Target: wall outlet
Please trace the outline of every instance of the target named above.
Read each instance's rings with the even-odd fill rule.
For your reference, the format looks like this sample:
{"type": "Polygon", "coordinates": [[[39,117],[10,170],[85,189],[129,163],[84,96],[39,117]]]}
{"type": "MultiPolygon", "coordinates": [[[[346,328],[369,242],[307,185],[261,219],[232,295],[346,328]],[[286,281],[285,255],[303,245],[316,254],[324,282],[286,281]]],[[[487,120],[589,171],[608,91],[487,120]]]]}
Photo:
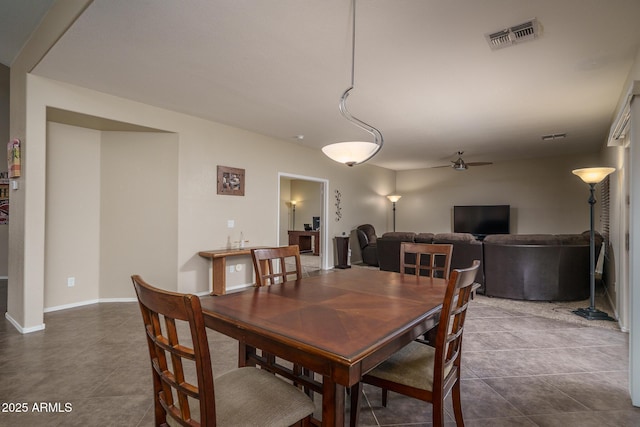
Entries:
{"type": "Polygon", "coordinates": [[[235,224],[235,221],[233,220],[228,220],[227,223],[228,228],[234,228],[235,224]]]}
{"type": "Polygon", "coordinates": [[[234,273],[235,271],[235,266],[233,265],[229,266],[228,269],[229,273],[234,273]]]}
{"type": "Polygon", "coordinates": [[[75,285],[75,277],[68,277],[67,280],[67,286],[70,287],[74,287],[75,285]]]}

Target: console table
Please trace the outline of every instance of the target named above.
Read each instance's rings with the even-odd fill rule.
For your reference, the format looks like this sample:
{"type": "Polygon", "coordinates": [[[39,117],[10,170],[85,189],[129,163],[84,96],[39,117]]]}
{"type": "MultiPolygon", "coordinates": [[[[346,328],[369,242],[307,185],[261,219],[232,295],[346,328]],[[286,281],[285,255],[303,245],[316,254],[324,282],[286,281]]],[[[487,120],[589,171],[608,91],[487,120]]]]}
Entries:
{"type": "Polygon", "coordinates": [[[289,245],[298,245],[301,252],[310,252],[312,251],[314,255],[318,256],[320,253],[320,246],[319,231],[306,231],[288,230],[289,241],[289,245]]]}
{"type": "Polygon", "coordinates": [[[224,295],[226,292],[226,258],[228,257],[246,255],[251,255],[251,249],[257,249],[262,247],[246,247],[248,248],[236,249],[224,249],[205,251],[201,251],[197,254],[205,258],[211,259],[212,272],[211,295],[224,295]]]}

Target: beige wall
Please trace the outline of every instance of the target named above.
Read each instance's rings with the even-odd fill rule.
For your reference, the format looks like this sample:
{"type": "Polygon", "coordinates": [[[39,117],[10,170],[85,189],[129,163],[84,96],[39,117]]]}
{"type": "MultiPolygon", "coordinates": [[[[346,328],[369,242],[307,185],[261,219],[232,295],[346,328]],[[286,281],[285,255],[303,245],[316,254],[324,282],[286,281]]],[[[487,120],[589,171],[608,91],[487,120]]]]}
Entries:
{"type": "Polygon", "coordinates": [[[47,136],[47,157],[45,253],[44,302],[44,309],[92,300],[97,301],[99,294],[100,221],[101,217],[100,192],[100,157],[101,135],[99,131],[73,127],[49,122],[47,136]],[[67,280],[70,276],[75,278],[75,286],[67,287],[67,280]]]}
{"type": "Polygon", "coordinates": [[[296,200],[296,217],[295,230],[304,230],[304,224],[308,224],[313,225],[312,219],[315,215],[321,217],[321,221],[326,219],[322,217],[322,206],[321,183],[317,182],[301,180],[291,180],[291,200],[296,200]]]}
{"type": "Polygon", "coordinates": [[[108,299],[135,298],[129,278],[134,272],[167,289],[177,289],[177,136],[169,133],[131,132],[106,132],[49,122],[47,137],[47,163],[44,302],[45,310],[108,299]],[[76,279],[73,287],[68,286],[68,277],[76,279]]]}
{"type": "Polygon", "coordinates": [[[279,244],[282,245],[288,244],[288,230],[293,230],[293,209],[290,201],[296,200],[295,230],[304,230],[304,223],[312,224],[313,215],[322,217],[323,200],[322,189],[322,182],[301,179],[282,176],[280,179],[280,227],[279,244]]]}
{"type": "MultiPolygon", "coordinates": [[[[222,248],[239,239],[241,231],[252,245],[274,245],[278,243],[279,202],[278,197],[279,172],[328,180],[330,195],[337,188],[343,194],[342,217],[340,221],[334,221],[332,210],[327,224],[329,237],[349,231],[364,222],[371,222],[383,229],[388,207],[385,197],[394,187],[395,172],[367,165],[349,169],[328,159],[319,151],[215,123],[30,75],[28,79],[28,104],[30,113],[28,126],[30,163],[25,177],[29,182],[26,197],[34,200],[35,212],[26,211],[24,243],[34,249],[34,256],[20,260],[26,271],[37,272],[39,268],[49,267],[58,248],[48,246],[45,251],[45,215],[45,184],[44,173],[40,181],[40,171],[44,171],[47,157],[46,112],[47,106],[173,132],[178,140],[175,172],[167,174],[177,189],[174,244],[168,243],[175,252],[173,263],[165,263],[166,253],[154,260],[158,284],[185,292],[206,292],[209,285],[209,263],[197,254],[199,250],[222,248]],[[244,168],[246,172],[245,197],[216,195],[216,165],[244,168]],[[235,228],[228,228],[228,219],[235,222],[235,228]]],[[[132,245],[135,233],[122,233],[122,241],[107,244],[103,228],[101,236],[101,252],[110,248],[114,255],[107,260],[101,256],[100,269],[118,270],[110,280],[101,272],[100,298],[130,297],[129,274],[140,272],[139,268],[127,267],[125,255],[117,257],[119,245],[132,245]],[[104,294],[105,282],[114,292],[104,294]]],[[[29,288],[30,292],[24,295],[26,319],[42,319],[44,274],[30,276],[19,291],[29,288]]],[[[135,175],[137,162],[127,163],[118,151],[111,162],[123,162],[115,187],[126,186],[135,175]]],[[[230,287],[251,283],[246,268],[239,273],[227,274],[230,287]]],[[[72,298],[59,298],[54,305],[73,304],[72,298]]],[[[151,261],[143,260],[139,264],[152,274],[151,261]]],[[[249,257],[237,261],[250,268],[249,257]]],[[[54,175],[67,172],[53,169],[46,172],[54,175]]],[[[333,247],[328,246],[328,259],[333,259],[333,247]]],[[[9,313],[20,312],[9,302],[9,313]]],[[[131,199],[127,199],[123,212],[130,208],[131,199]]],[[[102,206],[99,213],[104,216],[109,210],[102,206]]],[[[61,272],[65,287],[68,272],[61,272]]],[[[102,168],[107,154],[102,151],[102,168]]],[[[22,326],[38,327],[36,322],[22,326]]],[[[108,137],[103,136],[102,148],[108,137]]]]}
{"type": "Polygon", "coordinates": [[[102,132],[101,151],[101,184],[94,189],[100,198],[100,255],[99,259],[100,275],[100,290],[99,295],[101,299],[136,298],[130,279],[131,274],[139,274],[149,282],[166,289],[176,290],[178,278],[177,262],[178,242],[178,138],[176,134],[143,132],[102,132]]]}
{"type": "Polygon", "coordinates": [[[511,206],[511,232],[520,234],[541,233],[577,233],[589,229],[588,187],[570,171],[576,168],[598,165],[598,153],[591,155],[519,160],[478,167],[472,167],[464,173],[446,168],[427,169],[397,172],[397,192],[403,196],[397,204],[397,231],[437,232],[452,232],[452,209],[454,205],[488,205],[507,204],[511,206]]]}

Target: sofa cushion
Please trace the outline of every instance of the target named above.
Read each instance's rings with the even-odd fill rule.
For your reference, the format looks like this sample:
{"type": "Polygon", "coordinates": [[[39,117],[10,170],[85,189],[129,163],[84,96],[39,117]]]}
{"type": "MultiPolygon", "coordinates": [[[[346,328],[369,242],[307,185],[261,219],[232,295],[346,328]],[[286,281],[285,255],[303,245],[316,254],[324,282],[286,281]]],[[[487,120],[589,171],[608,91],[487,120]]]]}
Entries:
{"type": "Polygon", "coordinates": [[[561,245],[589,245],[589,240],[590,238],[588,234],[586,236],[581,234],[560,234],[555,236],[558,238],[561,245]]]}
{"type": "Polygon", "coordinates": [[[429,243],[427,244],[433,243],[434,235],[433,233],[417,233],[415,237],[415,242],[418,243],[429,243]]]}
{"type": "MultiPolygon", "coordinates": [[[[601,246],[604,239],[602,235],[596,230],[594,230],[594,238],[596,248],[601,246]]],[[[588,230],[580,234],[586,238],[584,239],[586,239],[588,243],[590,239],[590,231],[588,230]]]]}
{"type": "Polygon", "coordinates": [[[500,234],[498,235],[489,235],[484,240],[484,244],[514,245],[560,245],[560,240],[557,236],[549,234],[500,234]]]}
{"type": "Polygon", "coordinates": [[[448,243],[463,242],[476,243],[481,244],[481,242],[477,240],[473,234],[467,233],[437,233],[433,239],[433,243],[448,243]]]}
{"type": "Polygon", "coordinates": [[[382,234],[381,239],[390,240],[394,240],[408,242],[413,242],[415,241],[416,233],[412,232],[387,232],[387,233],[382,234]]]}

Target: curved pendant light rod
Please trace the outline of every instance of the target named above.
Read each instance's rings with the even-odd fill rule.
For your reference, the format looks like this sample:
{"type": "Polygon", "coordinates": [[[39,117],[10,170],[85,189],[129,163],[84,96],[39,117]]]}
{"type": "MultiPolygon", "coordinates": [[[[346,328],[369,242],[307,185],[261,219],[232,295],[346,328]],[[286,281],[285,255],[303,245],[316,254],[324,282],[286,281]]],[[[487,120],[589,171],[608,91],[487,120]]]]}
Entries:
{"type": "Polygon", "coordinates": [[[355,163],[348,163],[349,166],[366,162],[377,154],[383,146],[383,137],[380,131],[374,127],[366,123],[352,115],[347,108],[346,103],[349,93],[354,88],[355,74],[355,49],[356,27],[356,0],[352,0],[353,15],[352,16],[352,39],[351,72],[351,85],[342,95],[339,104],[340,111],[344,118],[363,130],[371,134],[377,147],[368,157],[355,163]]]}
{"type": "Polygon", "coordinates": [[[359,164],[367,161],[374,156],[382,148],[383,142],[383,136],[379,130],[357,118],[350,113],[347,108],[346,103],[349,93],[355,87],[355,55],[356,33],[356,0],[352,0],[352,7],[353,11],[352,16],[352,41],[351,64],[351,85],[343,94],[340,99],[339,108],[343,117],[355,125],[371,134],[374,138],[374,142],[379,146],[370,156],[358,163],[359,164]]]}
{"type": "Polygon", "coordinates": [[[374,138],[374,143],[378,146],[376,150],[369,156],[365,159],[355,164],[360,164],[365,162],[372,158],[379,152],[383,145],[383,137],[380,131],[374,127],[368,124],[353,116],[348,110],[346,106],[346,101],[350,91],[353,89],[353,85],[343,93],[340,101],[339,106],[340,111],[344,117],[358,127],[366,131],[371,134],[374,138]]]}

